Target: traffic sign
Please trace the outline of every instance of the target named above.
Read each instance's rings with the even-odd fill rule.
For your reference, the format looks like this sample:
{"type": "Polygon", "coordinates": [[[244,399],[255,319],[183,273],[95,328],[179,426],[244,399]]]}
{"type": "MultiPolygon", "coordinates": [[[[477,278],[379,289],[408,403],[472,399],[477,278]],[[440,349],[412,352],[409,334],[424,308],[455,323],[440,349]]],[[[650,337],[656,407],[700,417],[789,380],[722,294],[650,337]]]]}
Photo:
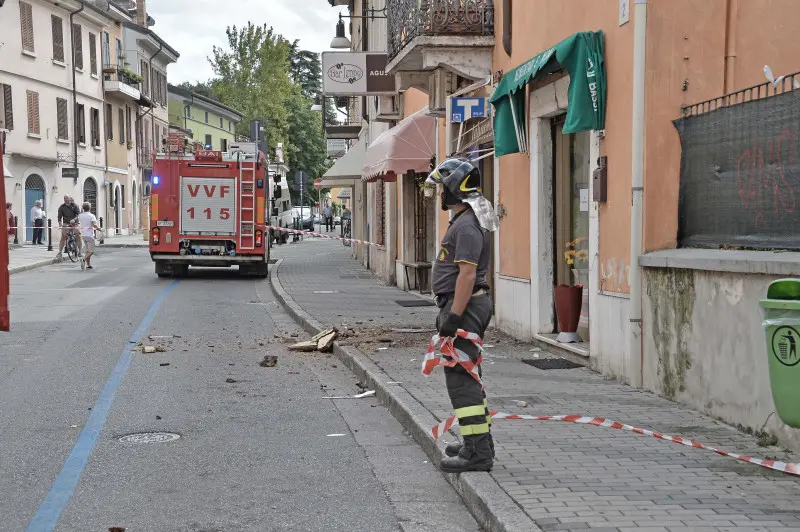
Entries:
{"type": "Polygon", "coordinates": [[[314,185],[315,189],[320,190],[322,187],[322,178],[318,178],[314,181],[314,185]]]}

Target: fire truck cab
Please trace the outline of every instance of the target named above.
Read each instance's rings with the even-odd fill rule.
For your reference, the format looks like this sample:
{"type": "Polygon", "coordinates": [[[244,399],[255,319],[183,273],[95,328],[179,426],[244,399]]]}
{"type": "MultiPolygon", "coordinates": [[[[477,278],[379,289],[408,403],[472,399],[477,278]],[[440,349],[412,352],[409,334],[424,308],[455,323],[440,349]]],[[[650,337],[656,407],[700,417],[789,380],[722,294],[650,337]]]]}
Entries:
{"type": "Polygon", "coordinates": [[[189,266],[214,267],[228,267],[237,265],[241,274],[265,278],[268,272],[269,250],[267,235],[269,196],[268,162],[255,143],[231,143],[228,152],[197,149],[194,153],[186,153],[183,147],[170,146],[156,154],[151,181],[149,249],[158,277],[186,276],[189,266]]]}

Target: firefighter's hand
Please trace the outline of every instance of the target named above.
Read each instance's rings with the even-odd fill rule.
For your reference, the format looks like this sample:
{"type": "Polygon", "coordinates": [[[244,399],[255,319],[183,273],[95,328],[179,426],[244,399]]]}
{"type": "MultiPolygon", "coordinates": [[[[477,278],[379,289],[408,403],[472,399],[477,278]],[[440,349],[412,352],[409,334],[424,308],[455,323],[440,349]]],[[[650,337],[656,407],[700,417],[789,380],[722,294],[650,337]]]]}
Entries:
{"type": "Polygon", "coordinates": [[[440,325],[439,332],[441,336],[446,337],[455,337],[458,329],[460,329],[463,321],[463,317],[452,312],[449,312],[446,318],[440,325]]]}

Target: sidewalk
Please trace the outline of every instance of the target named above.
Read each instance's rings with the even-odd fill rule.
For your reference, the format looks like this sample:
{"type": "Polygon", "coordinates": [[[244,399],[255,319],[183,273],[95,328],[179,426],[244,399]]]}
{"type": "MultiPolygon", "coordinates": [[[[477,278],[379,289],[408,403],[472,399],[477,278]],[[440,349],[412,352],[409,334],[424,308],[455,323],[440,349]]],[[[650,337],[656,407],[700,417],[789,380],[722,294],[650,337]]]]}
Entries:
{"type": "MultiPolygon", "coordinates": [[[[447,476],[486,530],[644,530],[751,531],[800,530],[800,479],[701,450],[609,428],[555,422],[498,420],[492,425],[497,447],[497,460],[493,472],[447,476]]],[[[390,328],[431,327],[436,307],[405,309],[394,301],[415,299],[410,294],[383,285],[356,262],[339,243],[311,239],[303,243],[274,249],[273,257],[282,260],[271,273],[272,286],[293,314],[299,316],[305,327],[346,324],[360,334],[342,339],[336,353],[351,361],[351,367],[366,374],[390,409],[438,463],[444,443],[454,438],[447,434],[434,447],[428,432],[433,424],[453,415],[440,371],[426,379],[419,369],[430,334],[397,334],[390,328]]],[[[665,399],[612,382],[584,368],[543,371],[523,363],[521,359],[546,358],[549,354],[490,330],[484,372],[490,408],[508,413],[542,415],[577,414],[604,418],[672,435],[679,435],[728,451],[759,457],[798,462],[798,458],[777,447],[759,447],[756,439],[720,422],[665,399]]]]}
{"type": "MultiPolygon", "coordinates": [[[[58,249],[58,241],[54,239],[53,246],[53,251],[47,251],[47,245],[35,246],[30,244],[18,245],[12,245],[9,250],[9,274],[15,274],[55,263],[55,259],[58,249]]],[[[97,246],[97,250],[101,253],[103,248],[107,248],[148,247],[148,242],[143,240],[142,235],[130,235],[128,236],[115,236],[105,239],[105,243],[97,246]]],[[[52,237],[56,237],[55,231],[52,237]]]]}

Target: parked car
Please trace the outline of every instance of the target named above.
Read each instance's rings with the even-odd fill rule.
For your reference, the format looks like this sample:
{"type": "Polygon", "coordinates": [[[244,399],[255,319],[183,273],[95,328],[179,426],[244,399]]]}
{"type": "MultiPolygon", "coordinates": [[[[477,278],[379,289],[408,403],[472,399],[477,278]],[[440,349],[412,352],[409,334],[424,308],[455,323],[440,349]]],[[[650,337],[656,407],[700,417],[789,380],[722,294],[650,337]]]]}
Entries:
{"type": "Polygon", "coordinates": [[[293,220],[299,217],[301,218],[300,225],[301,229],[306,230],[313,231],[315,222],[314,215],[308,206],[304,206],[302,207],[293,207],[292,212],[293,220]]]}
{"type": "Polygon", "coordinates": [[[341,225],[341,218],[339,215],[335,215],[333,219],[334,225],[341,225]]]}

